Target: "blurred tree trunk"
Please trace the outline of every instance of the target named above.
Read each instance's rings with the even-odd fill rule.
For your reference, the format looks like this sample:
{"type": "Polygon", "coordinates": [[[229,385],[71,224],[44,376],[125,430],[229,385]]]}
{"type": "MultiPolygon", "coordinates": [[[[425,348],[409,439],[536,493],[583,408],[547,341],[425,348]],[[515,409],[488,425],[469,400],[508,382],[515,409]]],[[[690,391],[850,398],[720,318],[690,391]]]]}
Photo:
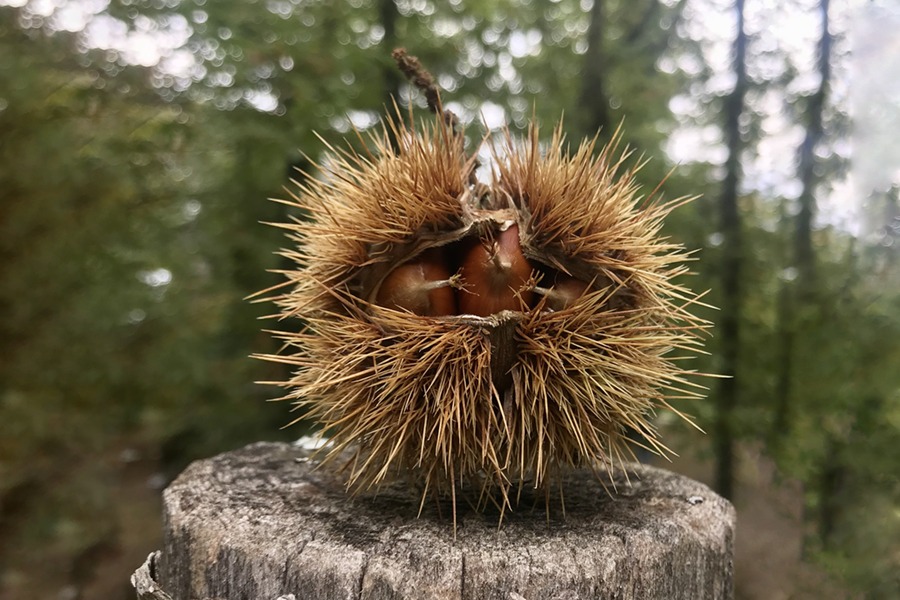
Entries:
{"type": "Polygon", "coordinates": [[[737,24],[737,31],[733,49],[733,67],[735,75],[735,87],[724,102],[724,135],[728,150],[728,157],[725,165],[726,171],[720,202],[720,228],[723,239],[721,271],[722,281],[722,315],[719,327],[721,343],[722,374],[727,376],[720,381],[715,429],[716,463],[716,490],[726,498],[733,499],[734,461],[734,414],[738,399],[739,323],[741,304],[741,272],[742,258],[741,219],[738,207],[738,183],[740,178],[742,142],[740,128],[740,118],[743,111],[746,91],[748,84],[746,69],[746,51],[747,39],[744,29],[744,0],[736,0],[735,5],[737,24]]]}
{"type": "MultiPolygon", "coordinates": [[[[833,435],[827,437],[823,462],[819,470],[817,483],[818,507],[816,528],[820,543],[822,548],[829,548],[833,543],[833,537],[840,517],[842,506],[841,497],[848,471],[842,459],[843,442],[833,435]]],[[[805,541],[803,549],[805,555],[808,551],[808,541],[805,541]]]]}
{"type": "Polygon", "coordinates": [[[400,15],[394,0],[378,0],[377,9],[379,20],[384,30],[383,41],[381,45],[385,52],[383,73],[384,87],[383,98],[389,114],[392,110],[393,103],[399,96],[399,91],[403,78],[390,56],[391,52],[397,44],[396,30],[400,15]]]}
{"type": "Polygon", "coordinates": [[[828,13],[830,0],[820,0],[821,26],[818,54],[819,87],[809,99],[806,112],[807,122],[806,133],[798,153],[798,175],[802,185],[799,201],[799,211],[795,223],[792,268],[794,276],[782,278],[778,310],[778,322],[779,354],[776,390],[776,410],[771,437],[776,452],[782,440],[788,439],[792,426],[792,386],[794,357],[799,316],[805,303],[809,302],[814,287],[815,255],[812,243],[812,230],[816,210],[815,193],[818,177],[815,171],[815,150],[823,135],[823,116],[830,79],[830,68],[832,37],[829,31],[828,13]]]}
{"type": "Polygon", "coordinates": [[[813,279],[815,258],[812,242],[812,231],[816,208],[815,191],[817,180],[815,169],[815,150],[823,134],[823,114],[830,82],[830,66],[832,39],[829,29],[829,8],[830,0],[820,0],[821,24],[821,34],[818,51],[818,68],[820,79],[819,87],[810,99],[807,108],[808,120],[806,134],[799,153],[799,175],[803,186],[799,200],[799,212],[796,225],[795,250],[798,278],[803,295],[808,294],[813,279]]]}
{"type": "MultiPolygon", "coordinates": [[[[381,46],[385,55],[380,58],[384,61],[382,70],[383,88],[382,96],[385,109],[387,115],[395,115],[394,108],[396,102],[399,110],[400,87],[404,79],[391,56],[393,50],[398,44],[396,30],[400,15],[396,5],[396,0],[377,0],[377,7],[378,18],[385,31],[381,46]]],[[[387,134],[394,153],[399,153],[399,146],[393,130],[388,129],[387,134]]]]}
{"type": "Polygon", "coordinates": [[[581,89],[577,112],[580,116],[583,134],[591,136],[601,129],[606,138],[610,136],[609,126],[610,120],[608,95],[606,89],[605,78],[607,65],[603,47],[604,31],[604,0],[594,0],[589,13],[590,22],[587,33],[587,41],[588,47],[584,55],[581,82],[581,89]]]}
{"type": "MultiPolygon", "coordinates": [[[[900,213],[900,187],[895,186],[885,195],[884,223],[882,230],[882,245],[888,248],[892,248],[900,247],[900,213]]],[[[891,268],[897,260],[898,252],[888,252],[886,255],[886,265],[891,268]]]]}

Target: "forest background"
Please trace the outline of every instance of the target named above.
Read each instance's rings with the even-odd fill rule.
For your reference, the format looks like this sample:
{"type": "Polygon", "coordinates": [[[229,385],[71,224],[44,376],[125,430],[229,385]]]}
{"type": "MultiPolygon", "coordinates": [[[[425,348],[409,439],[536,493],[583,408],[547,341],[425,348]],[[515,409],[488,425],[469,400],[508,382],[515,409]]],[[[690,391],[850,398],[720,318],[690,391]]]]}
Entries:
{"type": "Polygon", "coordinates": [[[252,382],[283,378],[277,366],[247,358],[274,349],[258,318],[271,310],[243,298],[278,281],[283,234],[260,223],[288,219],[284,206],[269,201],[326,149],[322,140],[336,144],[378,124],[393,96],[425,118],[424,100],[404,82],[390,60],[390,49],[405,45],[435,73],[451,108],[463,119],[472,142],[505,123],[520,133],[533,115],[549,129],[563,113],[570,140],[592,135],[607,139],[622,121],[626,143],[652,161],[639,174],[648,191],[674,168],[663,189],[666,196],[703,195],[671,216],[666,233],[697,252],[691,287],[709,290],[716,330],[697,369],[733,376],[712,382],[707,400],[680,407],[697,418],[705,437],[664,414],[657,416],[667,442],[680,456],[667,466],[703,480],[734,501],[738,510],[737,598],[900,598],[900,206],[900,37],[900,8],[891,0],[526,0],[71,0],[0,0],[0,598],[132,598],[126,578],[160,542],[159,490],[191,460],[263,439],[293,440],[287,405],[265,402],[278,392],[252,382]]]}

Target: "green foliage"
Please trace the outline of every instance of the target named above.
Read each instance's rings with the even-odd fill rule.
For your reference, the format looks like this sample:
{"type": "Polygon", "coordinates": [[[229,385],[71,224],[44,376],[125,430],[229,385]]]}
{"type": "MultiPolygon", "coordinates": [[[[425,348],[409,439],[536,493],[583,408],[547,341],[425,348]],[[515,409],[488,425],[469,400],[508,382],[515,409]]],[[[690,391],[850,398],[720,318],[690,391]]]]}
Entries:
{"type": "MultiPolygon", "coordinates": [[[[23,540],[45,546],[61,557],[75,555],[117,533],[94,527],[112,509],[111,468],[96,459],[132,445],[150,449],[173,475],[189,460],[262,438],[296,437],[300,430],[279,431],[288,418],[285,407],[263,402],[277,392],[252,382],[283,379],[283,374],[247,355],[274,350],[258,319],[271,309],[243,298],[279,282],[277,249],[286,243],[278,230],[261,224],[291,217],[265,197],[280,197],[287,180],[322,156],[323,142],[356,144],[353,128],[373,127],[393,96],[423,112],[424,100],[402,83],[388,55],[394,46],[405,45],[433,71],[474,145],[483,135],[480,111],[489,103],[504,108],[511,128],[521,130],[534,115],[549,130],[562,114],[573,143],[586,134],[583,115],[591,108],[582,91],[591,3],[574,0],[485,0],[469,3],[426,0],[270,1],[227,2],[118,0],[109,3],[100,16],[117,19],[126,32],[182,32],[187,41],[152,68],[128,64],[126,48],[93,49],[80,35],[54,31],[53,16],[0,6],[0,534],[0,565],[17,564],[10,550],[23,540]],[[187,69],[165,68],[189,56],[197,61],[187,69]]],[[[783,474],[801,480],[806,495],[807,551],[856,589],[887,598],[897,593],[900,487],[896,454],[900,431],[900,276],[891,221],[875,241],[826,225],[814,230],[815,280],[806,290],[791,272],[791,203],[766,193],[745,190],[740,201],[743,227],[740,400],[733,427],[742,442],[764,442],[783,474]],[[781,427],[777,397],[784,331],[793,331],[787,424],[781,427]],[[785,330],[779,307],[780,297],[796,302],[785,330]]],[[[627,144],[652,159],[639,176],[649,192],[672,166],[660,155],[678,127],[717,128],[723,91],[708,83],[715,66],[695,28],[701,17],[695,2],[604,0],[603,84],[613,127],[623,121],[627,144]],[[672,115],[673,98],[693,99],[699,108],[672,115]]],[[[722,165],[693,163],[679,166],[662,188],[666,196],[705,195],[673,215],[666,227],[673,238],[698,251],[691,287],[712,290],[708,302],[718,304],[722,247],[715,210],[722,165]]],[[[762,108],[769,93],[781,94],[789,121],[804,126],[809,97],[790,86],[801,71],[757,34],[750,46],[779,67],[773,76],[751,68],[748,115],[742,126],[748,162],[758,157],[757,143],[768,135],[762,108]]],[[[845,166],[833,148],[822,159],[822,191],[841,175],[845,166]]],[[[713,336],[700,371],[716,371],[720,339],[713,336]]],[[[711,401],[686,408],[708,427],[716,411],[711,401]]],[[[846,118],[831,108],[827,130],[835,137],[846,129],[846,118]]],[[[713,321],[717,311],[701,309],[713,321]]]]}
{"type": "MultiPolygon", "coordinates": [[[[281,238],[257,221],[273,218],[273,205],[260,200],[276,190],[285,170],[281,153],[265,155],[266,142],[250,129],[230,135],[220,112],[187,101],[168,103],[148,86],[148,71],[132,68],[112,78],[91,64],[99,58],[72,53],[72,37],[19,30],[9,9],[2,9],[0,27],[2,110],[0,114],[0,190],[0,406],[0,523],[16,516],[23,524],[4,535],[4,541],[44,540],[73,556],[114,532],[93,525],[103,522],[111,501],[105,470],[87,470],[82,481],[67,477],[122,440],[160,452],[185,439],[171,458],[173,472],[191,458],[277,432],[284,415],[262,402],[268,393],[250,382],[272,377],[268,370],[247,357],[250,352],[271,350],[255,321],[265,309],[243,303],[243,296],[272,283],[265,271],[278,265],[271,253],[281,238]],[[248,159],[248,148],[261,148],[248,159]]],[[[235,112],[251,124],[258,112],[246,108],[235,112]]],[[[0,550],[0,562],[15,545],[0,550]]]]}

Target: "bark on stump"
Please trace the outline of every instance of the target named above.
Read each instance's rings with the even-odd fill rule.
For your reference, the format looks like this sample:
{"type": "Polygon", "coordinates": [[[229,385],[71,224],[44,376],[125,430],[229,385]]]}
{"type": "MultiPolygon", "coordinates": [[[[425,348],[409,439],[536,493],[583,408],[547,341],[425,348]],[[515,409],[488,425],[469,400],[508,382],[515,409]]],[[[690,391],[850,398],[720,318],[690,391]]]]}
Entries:
{"type": "Polygon", "coordinates": [[[316,469],[306,450],[286,444],[261,443],[192,464],[164,493],[165,528],[163,553],[154,553],[132,578],[141,600],[188,599],[246,600],[423,599],[569,600],[595,598],[636,599],[725,599],[733,597],[733,542],[735,515],[731,505],[700,483],[664,470],[637,465],[610,474],[617,491],[608,494],[592,473],[575,473],[565,481],[565,516],[552,498],[549,519],[544,509],[522,504],[497,527],[498,513],[476,513],[460,500],[455,540],[449,503],[427,502],[420,518],[418,493],[401,485],[383,488],[377,495],[347,497],[340,478],[329,468],[316,469]]]}

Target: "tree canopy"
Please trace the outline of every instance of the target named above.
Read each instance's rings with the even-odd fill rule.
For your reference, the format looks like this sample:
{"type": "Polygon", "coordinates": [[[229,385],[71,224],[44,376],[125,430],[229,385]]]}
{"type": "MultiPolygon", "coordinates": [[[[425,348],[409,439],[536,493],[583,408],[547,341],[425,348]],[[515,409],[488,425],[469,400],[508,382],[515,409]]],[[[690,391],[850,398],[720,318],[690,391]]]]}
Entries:
{"type": "MultiPolygon", "coordinates": [[[[709,460],[719,462],[719,488],[740,507],[741,448],[758,448],[802,488],[804,555],[849,589],[885,599],[899,593],[900,411],[900,293],[898,163],[889,151],[851,163],[852,102],[859,131],[879,139],[874,113],[888,126],[899,118],[885,91],[854,68],[851,32],[865,29],[872,40],[900,17],[886,2],[682,0],[349,0],[338,2],[315,0],[129,0],[62,2],[0,1],[0,534],[0,593],[24,591],[41,555],[78,573],[77,560],[122,537],[116,521],[115,467],[101,458],[138,446],[173,475],[191,459],[262,438],[291,439],[303,431],[279,429],[290,420],[285,405],[264,402],[278,392],[252,382],[283,378],[276,367],[247,357],[275,350],[261,318],[273,309],[244,298],[279,281],[277,250],[289,242],[270,223],[292,217],[281,204],[270,202],[334,145],[357,144],[353,128],[366,132],[397,104],[424,116],[425,100],[403,80],[389,57],[394,46],[405,46],[429,67],[474,147],[489,129],[523,130],[532,118],[550,126],[561,118],[571,141],[596,134],[606,141],[620,123],[634,155],[653,159],[638,174],[647,192],[664,179],[665,196],[703,195],[671,216],[666,233],[697,252],[691,287],[711,290],[708,301],[723,311],[702,310],[717,326],[698,370],[735,375],[724,389],[712,384],[709,399],[686,407],[708,432],[709,460]],[[864,217],[848,209],[851,197],[867,203],[864,217]],[[854,96],[853,76],[873,105],[854,96]]],[[[853,53],[876,52],[857,37],[853,53]]],[[[87,575],[71,575],[69,584],[83,586],[87,575]]]]}

